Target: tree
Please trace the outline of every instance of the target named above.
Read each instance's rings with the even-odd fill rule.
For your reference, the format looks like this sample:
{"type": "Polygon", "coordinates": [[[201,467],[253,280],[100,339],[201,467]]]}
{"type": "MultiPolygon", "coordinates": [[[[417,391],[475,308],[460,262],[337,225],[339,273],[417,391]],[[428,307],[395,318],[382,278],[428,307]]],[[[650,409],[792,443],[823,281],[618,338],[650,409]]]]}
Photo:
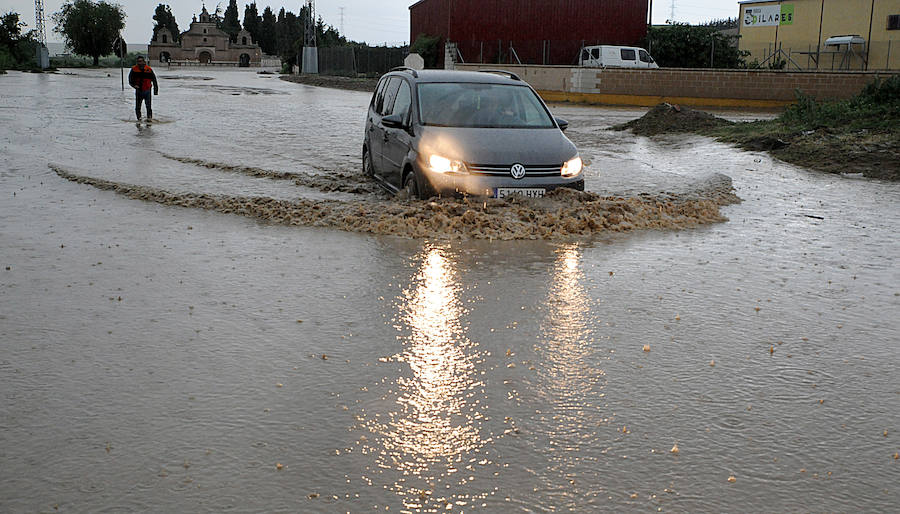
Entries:
{"type": "Polygon", "coordinates": [[[19,20],[19,14],[15,12],[8,12],[0,17],[0,46],[4,47],[8,49],[15,43],[18,41],[21,35],[21,28],[27,25],[19,20]]]}
{"type": "Polygon", "coordinates": [[[255,2],[251,2],[250,4],[245,6],[243,25],[244,29],[248,31],[254,41],[258,44],[260,44],[260,35],[261,19],[258,13],[258,10],[255,2]]]}
{"type": "Polygon", "coordinates": [[[94,66],[99,65],[99,57],[112,53],[114,42],[124,27],[125,13],[121,6],[101,0],[97,2],[90,0],[74,0],[74,2],[64,4],[61,10],[53,15],[53,19],[56,25],[53,31],[63,36],[66,44],[77,54],[92,56],[94,66]]]}
{"type": "Polygon", "coordinates": [[[18,12],[9,12],[0,16],[0,70],[15,68],[30,68],[34,66],[34,58],[36,54],[37,43],[32,37],[31,33],[24,35],[20,31],[26,24],[20,21],[18,12]]]}
{"type": "Polygon", "coordinates": [[[270,55],[275,55],[276,51],[276,43],[277,21],[276,16],[268,5],[264,10],[260,24],[259,33],[257,41],[263,52],[270,55]]]}
{"type": "Polygon", "coordinates": [[[155,22],[153,33],[153,38],[155,41],[159,31],[163,28],[168,29],[173,38],[173,43],[180,41],[180,32],[177,21],[168,5],[160,3],[156,8],[154,16],[152,18],[155,22]]]}
{"type": "Polygon", "coordinates": [[[241,24],[238,17],[238,9],[236,0],[230,0],[229,4],[225,11],[223,20],[220,28],[229,35],[231,42],[236,42],[238,33],[241,31],[241,24]]]}
{"type": "MultiPolygon", "coordinates": [[[[303,42],[304,34],[304,29],[302,23],[302,15],[300,19],[293,13],[282,8],[279,13],[276,28],[276,52],[281,58],[283,64],[291,63],[295,64],[303,42]]],[[[306,12],[303,8],[300,13],[306,12]]]]}
{"type": "Polygon", "coordinates": [[[725,34],[712,27],[678,23],[661,27],[650,27],[644,44],[661,67],[702,68],[742,68],[747,66],[743,58],[750,53],[740,51],[736,44],[737,37],[725,34]]]}
{"type": "Polygon", "coordinates": [[[424,34],[419,34],[414,42],[409,49],[409,53],[417,53],[423,58],[426,68],[436,68],[438,64],[440,55],[440,36],[431,36],[424,34]]]}
{"type": "Polygon", "coordinates": [[[321,47],[343,46],[347,44],[346,38],[340,34],[336,28],[330,25],[325,24],[324,19],[320,16],[317,21],[316,26],[317,45],[321,47]]]}
{"type": "Polygon", "coordinates": [[[708,27],[714,28],[717,30],[724,30],[739,29],[739,20],[736,18],[726,18],[724,19],[717,19],[708,21],[704,23],[698,25],[708,27]]]}

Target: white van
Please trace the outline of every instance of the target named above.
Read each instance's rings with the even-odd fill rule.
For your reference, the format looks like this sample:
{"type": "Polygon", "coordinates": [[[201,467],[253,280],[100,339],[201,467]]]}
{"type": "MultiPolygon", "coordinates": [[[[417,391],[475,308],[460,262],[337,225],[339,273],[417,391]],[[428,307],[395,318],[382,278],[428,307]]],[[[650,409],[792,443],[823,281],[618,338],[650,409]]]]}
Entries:
{"type": "Polygon", "coordinates": [[[579,61],[579,66],[594,67],[648,68],[659,68],[659,66],[645,49],[635,47],[601,45],[595,46],[583,47],[581,53],[579,61]]]}

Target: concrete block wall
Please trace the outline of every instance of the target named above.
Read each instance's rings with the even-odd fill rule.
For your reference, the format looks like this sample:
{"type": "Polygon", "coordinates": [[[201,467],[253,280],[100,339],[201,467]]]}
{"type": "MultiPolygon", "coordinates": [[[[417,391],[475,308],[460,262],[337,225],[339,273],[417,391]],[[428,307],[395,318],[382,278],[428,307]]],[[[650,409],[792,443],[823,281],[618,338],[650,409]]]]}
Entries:
{"type": "Polygon", "coordinates": [[[690,105],[713,107],[776,107],[795,102],[797,89],[818,99],[845,99],[856,95],[868,84],[880,77],[887,78],[900,72],[799,72],[756,70],[663,69],[648,70],[634,69],[603,69],[557,66],[507,65],[460,65],[456,69],[475,69],[502,68],[516,73],[540,92],[546,100],[621,105],[653,105],[665,101],[690,105]]]}

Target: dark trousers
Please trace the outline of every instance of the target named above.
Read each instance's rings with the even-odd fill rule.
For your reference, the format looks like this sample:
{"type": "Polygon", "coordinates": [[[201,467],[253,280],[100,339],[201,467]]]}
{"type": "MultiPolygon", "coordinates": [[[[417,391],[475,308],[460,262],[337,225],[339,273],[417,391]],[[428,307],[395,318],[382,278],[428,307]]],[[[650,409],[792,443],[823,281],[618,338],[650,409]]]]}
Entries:
{"type": "Polygon", "coordinates": [[[136,98],[135,111],[137,119],[140,120],[141,118],[141,103],[146,102],[147,118],[152,118],[152,90],[141,91],[136,89],[136,98]]]}

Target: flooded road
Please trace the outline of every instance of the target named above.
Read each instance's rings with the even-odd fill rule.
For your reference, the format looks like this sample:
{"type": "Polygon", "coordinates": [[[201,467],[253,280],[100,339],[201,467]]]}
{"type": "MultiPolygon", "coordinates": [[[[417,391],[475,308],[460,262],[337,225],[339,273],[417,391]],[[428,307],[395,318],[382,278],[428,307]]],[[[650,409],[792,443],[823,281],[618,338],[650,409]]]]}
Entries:
{"type": "Polygon", "coordinates": [[[587,198],[561,198],[551,207],[488,205],[437,204],[449,221],[454,213],[491,223],[527,209],[546,215],[590,205],[602,214],[621,208],[622,220],[567,229],[566,238],[537,231],[518,237],[521,227],[463,224],[471,237],[454,238],[451,224],[428,238],[428,205],[393,201],[356,175],[367,94],[302,86],[253,73],[200,71],[161,73],[160,94],[153,102],[161,123],[134,125],[132,96],[104,72],[0,76],[0,289],[0,512],[240,511],[350,512],[373,511],[595,512],[600,511],[892,511],[900,501],[900,270],[900,185],[810,172],[692,135],[649,140],[605,129],[645,111],[555,106],[587,163],[587,198]],[[384,211],[392,215],[390,228],[379,229],[370,220],[384,211]],[[318,209],[325,214],[310,221],[291,221],[318,209]],[[718,198],[729,195],[728,177],[742,202],[718,198]]]}

